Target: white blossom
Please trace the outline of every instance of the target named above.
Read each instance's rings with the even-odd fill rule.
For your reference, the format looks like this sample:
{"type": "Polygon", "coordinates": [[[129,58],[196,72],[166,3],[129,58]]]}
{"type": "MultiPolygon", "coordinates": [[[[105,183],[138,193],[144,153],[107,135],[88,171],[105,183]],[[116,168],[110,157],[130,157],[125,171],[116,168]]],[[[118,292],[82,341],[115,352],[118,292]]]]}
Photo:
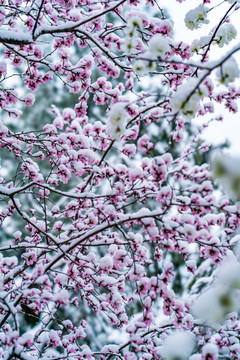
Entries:
{"type": "Polygon", "coordinates": [[[217,74],[218,77],[221,83],[228,85],[229,83],[234,82],[234,81],[238,76],[239,78],[239,69],[238,65],[236,61],[233,57],[231,57],[222,65],[221,69],[218,69],[217,74]]]}
{"type": "Polygon", "coordinates": [[[142,60],[138,60],[134,63],[133,68],[134,72],[139,76],[143,76],[147,74],[148,72],[146,68],[146,65],[144,61],[142,60]]]}
{"type": "Polygon", "coordinates": [[[182,111],[186,116],[190,116],[190,117],[194,116],[196,112],[200,109],[200,101],[203,97],[207,95],[208,93],[207,87],[203,84],[197,86],[199,79],[195,78],[189,78],[185,83],[178,87],[178,88],[171,101],[171,105],[176,112],[182,111]],[[195,88],[197,89],[192,93],[195,88]]]}
{"type": "Polygon", "coordinates": [[[197,52],[199,52],[199,50],[203,49],[209,42],[211,40],[211,36],[203,36],[198,39],[194,39],[190,47],[192,53],[197,52]]]}
{"type": "Polygon", "coordinates": [[[135,36],[135,33],[133,29],[131,28],[127,28],[126,31],[127,31],[125,40],[121,46],[122,52],[123,50],[126,54],[131,55],[136,54],[137,51],[136,48],[138,44],[137,39],[135,36]]]}
{"type": "Polygon", "coordinates": [[[107,133],[111,136],[112,139],[119,139],[120,136],[123,135],[126,129],[126,122],[128,115],[123,103],[116,103],[118,104],[114,104],[109,112],[108,117],[107,127],[106,129],[107,133]]]}
{"type": "Polygon", "coordinates": [[[138,10],[131,9],[131,12],[129,12],[126,18],[127,22],[127,24],[130,24],[136,21],[141,23],[137,24],[132,24],[136,26],[141,25],[142,28],[145,21],[146,25],[147,24],[149,23],[148,14],[146,13],[144,13],[138,10]]]}
{"type": "Polygon", "coordinates": [[[221,26],[217,32],[216,37],[216,43],[219,47],[223,47],[226,43],[226,45],[229,44],[232,39],[236,38],[237,34],[237,30],[235,28],[232,24],[228,23],[221,26]]]}
{"type": "MultiPolygon", "coordinates": [[[[137,38],[137,32],[136,27],[131,26],[127,26],[124,31],[125,35],[125,43],[124,43],[125,45],[122,45],[122,49],[125,46],[125,48],[130,41],[131,43],[136,36],[137,38]]],[[[136,44],[136,40],[134,43],[136,44]]]]}
{"type": "Polygon", "coordinates": [[[195,29],[199,28],[202,24],[206,24],[210,22],[209,21],[207,18],[208,8],[205,6],[201,4],[196,8],[191,10],[186,14],[185,19],[185,23],[188,28],[192,30],[195,29]]]}
{"type": "Polygon", "coordinates": [[[169,44],[169,40],[164,37],[160,34],[156,34],[150,39],[149,44],[149,51],[151,55],[156,57],[159,56],[166,56],[164,55],[168,52],[171,52],[171,48],[169,44]]]}
{"type": "Polygon", "coordinates": [[[136,28],[141,28],[143,27],[143,23],[141,17],[136,15],[134,15],[129,18],[127,23],[129,27],[136,28]]]}
{"type": "Polygon", "coordinates": [[[155,63],[151,61],[138,60],[134,63],[133,68],[134,72],[140,77],[145,75],[149,73],[149,72],[154,70],[156,66],[155,63]]]}

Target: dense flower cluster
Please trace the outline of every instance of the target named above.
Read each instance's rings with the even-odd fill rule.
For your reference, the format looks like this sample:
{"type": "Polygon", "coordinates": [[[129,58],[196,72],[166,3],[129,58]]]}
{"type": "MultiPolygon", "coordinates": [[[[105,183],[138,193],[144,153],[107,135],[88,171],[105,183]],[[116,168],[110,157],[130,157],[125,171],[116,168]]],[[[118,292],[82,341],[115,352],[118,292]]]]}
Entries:
{"type": "MultiPolygon", "coordinates": [[[[164,12],[155,1],[123,0],[118,1],[72,0],[12,1],[2,0],[0,6],[0,40],[4,58],[0,63],[0,105],[3,116],[0,122],[0,148],[3,154],[11,154],[15,173],[10,179],[7,168],[0,169],[0,223],[4,233],[0,246],[0,359],[43,360],[49,359],[152,360],[196,360],[239,359],[239,307],[240,285],[239,243],[240,207],[234,200],[216,190],[213,177],[225,179],[228,167],[215,161],[212,171],[206,160],[211,145],[202,142],[200,136],[207,123],[198,127],[191,124],[193,118],[214,118],[214,104],[222,104],[231,112],[236,112],[240,90],[234,85],[239,72],[236,62],[232,56],[240,49],[239,45],[230,50],[226,47],[237,36],[229,14],[238,10],[238,2],[228,1],[228,10],[213,26],[210,33],[191,43],[179,42],[174,39],[174,24],[164,16],[164,12]],[[52,121],[40,125],[39,129],[21,127],[23,106],[38,107],[36,100],[39,88],[60,82],[76,101],[73,107],[58,108],[54,103],[51,107],[52,121]],[[223,46],[227,49],[224,56],[213,62],[208,61],[210,51],[223,46]],[[21,90],[12,89],[11,78],[19,78],[21,90]],[[14,131],[14,117],[18,118],[19,130],[14,131]]],[[[215,2],[207,0],[187,13],[184,21],[191,30],[208,23],[207,12],[215,10],[215,2]]],[[[233,172],[234,179],[239,177],[233,172]]]]}

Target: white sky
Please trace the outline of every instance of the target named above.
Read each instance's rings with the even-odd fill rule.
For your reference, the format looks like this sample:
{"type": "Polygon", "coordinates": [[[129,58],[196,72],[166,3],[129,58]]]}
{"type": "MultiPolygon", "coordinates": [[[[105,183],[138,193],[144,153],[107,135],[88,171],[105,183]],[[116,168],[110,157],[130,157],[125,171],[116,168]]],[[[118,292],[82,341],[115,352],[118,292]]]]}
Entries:
{"type": "MultiPolygon", "coordinates": [[[[185,27],[184,18],[187,11],[194,8],[201,3],[199,0],[189,0],[185,1],[181,4],[174,0],[167,0],[166,2],[162,0],[162,7],[168,9],[171,18],[174,22],[175,35],[175,39],[179,41],[184,41],[187,43],[191,43],[191,41],[205,35],[208,35],[209,30],[215,25],[217,25],[219,21],[224,15],[230,5],[229,3],[224,4],[215,9],[210,12],[208,17],[210,21],[209,25],[204,25],[199,29],[191,31],[185,27]]],[[[222,123],[218,122],[213,122],[206,131],[205,129],[204,136],[206,140],[214,144],[223,142],[227,139],[231,144],[230,150],[232,154],[240,156],[240,118],[239,114],[231,114],[223,108],[225,107],[220,105],[219,106],[215,106],[216,114],[224,116],[224,120],[222,123]]],[[[217,59],[223,54],[234,46],[238,41],[236,40],[231,42],[229,46],[225,46],[221,49],[213,45],[211,53],[214,58],[217,59]]],[[[240,9],[231,16],[231,22],[235,27],[238,33],[238,38],[240,34],[240,9]]],[[[235,57],[240,66],[240,52],[235,57]]],[[[211,4],[217,4],[223,1],[214,0],[211,4]]],[[[240,101],[238,101],[239,111],[240,109],[240,101]]]]}

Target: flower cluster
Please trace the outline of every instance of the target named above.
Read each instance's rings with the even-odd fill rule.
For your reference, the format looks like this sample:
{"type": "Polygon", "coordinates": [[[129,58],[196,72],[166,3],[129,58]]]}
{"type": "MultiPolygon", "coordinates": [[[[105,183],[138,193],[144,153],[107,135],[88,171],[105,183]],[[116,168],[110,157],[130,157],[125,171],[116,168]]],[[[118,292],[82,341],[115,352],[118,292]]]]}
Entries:
{"type": "Polygon", "coordinates": [[[234,82],[235,79],[239,77],[239,70],[238,65],[235,59],[233,57],[226,61],[220,69],[218,69],[217,75],[221,83],[228,85],[230,83],[234,82]]]}
{"type": "Polygon", "coordinates": [[[199,28],[202,24],[207,24],[209,23],[209,19],[208,21],[207,16],[209,9],[205,6],[201,4],[202,5],[200,5],[194,9],[189,11],[186,15],[185,18],[185,23],[188,28],[192,30],[195,29],[199,28]]]}
{"type": "MultiPolygon", "coordinates": [[[[94,0],[53,0],[37,1],[2,0],[0,11],[0,44],[4,57],[0,64],[0,107],[3,111],[0,123],[1,166],[0,171],[0,359],[133,360],[205,360],[223,358],[237,360],[240,356],[239,334],[240,252],[239,160],[218,156],[209,164],[212,147],[201,140],[202,131],[214,120],[222,120],[222,116],[215,115],[214,105],[223,106],[227,111],[236,112],[240,91],[235,85],[240,72],[233,56],[240,48],[235,47],[213,62],[208,59],[217,46],[228,46],[238,33],[231,23],[231,10],[238,11],[238,4],[230,0],[223,3],[229,9],[211,26],[212,30],[192,42],[175,40],[173,23],[155,1],[124,0],[99,2],[94,0]],[[16,84],[18,92],[12,87],[16,84]]],[[[207,8],[211,1],[207,0],[186,14],[185,21],[188,28],[195,29],[208,22],[207,13],[225,8],[221,4],[207,8]]]]}

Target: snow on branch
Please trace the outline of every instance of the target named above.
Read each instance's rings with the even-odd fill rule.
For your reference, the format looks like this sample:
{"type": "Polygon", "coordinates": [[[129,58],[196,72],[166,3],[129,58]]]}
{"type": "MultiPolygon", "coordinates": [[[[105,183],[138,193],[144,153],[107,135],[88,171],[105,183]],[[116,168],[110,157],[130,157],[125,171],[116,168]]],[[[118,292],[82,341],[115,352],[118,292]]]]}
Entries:
{"type": "MultiPolygon", "coordinates": [[[[0,160],[0,359],[67,360],[196,360],[239,359],[240,236],[240,183],[239,160],[224,153],[224,146],[204,141],[204,131],[214,122],[224,121],[230,113],[237,113],[240,99],[237,29],[232,15],[240,11],[239,1],[208,1],[185,4],[188,9],[182,16],[188,31],[200,31],[192,42],[183,34],[184,41],[177,40],[178,26],[168,17],[168,2],[161,7],[157,1],[121,0],[43,0],[39,1],[1,0],[0,5],[0,45],[3,56],[0,61],[0,160]]],[[[176,12],[184,6],[181,0],[175,0],[176,12]]]]}

